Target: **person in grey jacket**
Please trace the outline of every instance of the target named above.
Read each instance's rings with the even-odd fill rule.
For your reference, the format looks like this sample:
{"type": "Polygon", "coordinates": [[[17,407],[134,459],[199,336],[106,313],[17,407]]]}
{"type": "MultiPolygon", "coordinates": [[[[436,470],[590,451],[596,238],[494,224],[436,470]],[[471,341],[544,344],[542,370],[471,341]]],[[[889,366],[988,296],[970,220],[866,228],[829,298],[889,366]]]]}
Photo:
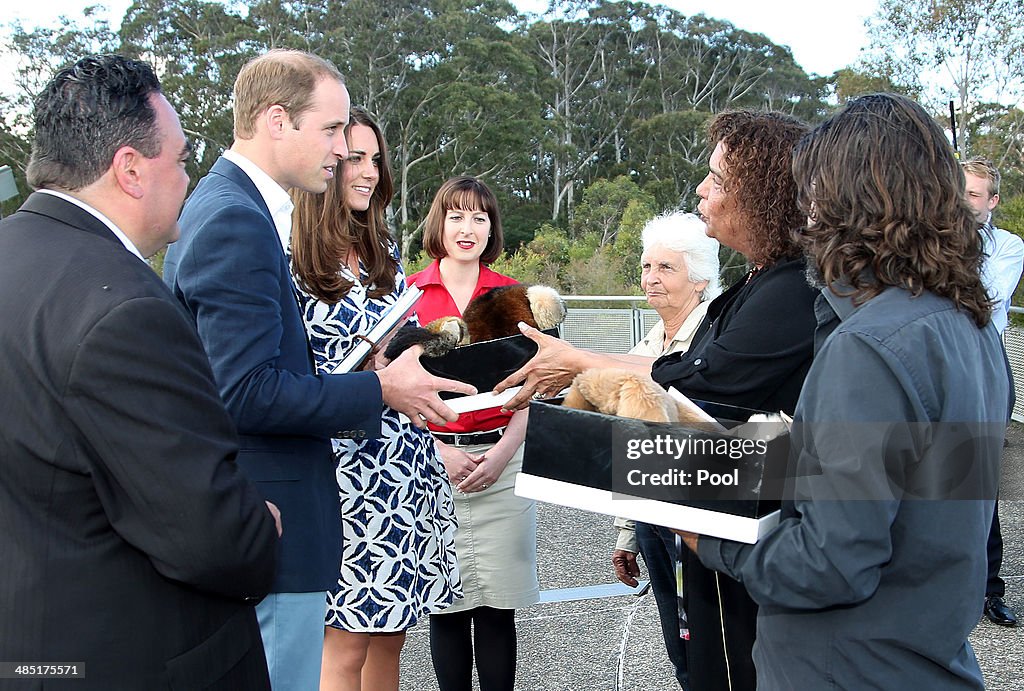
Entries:
{"type": "Polygon", "coordinates": [[[740,580],[760,607],[754,656],[759,689],[835,688],[983,688],[983,679],[967,637],[981,614],[986,578],[984,543],[992,518],[1002,443],[1011,397],[1006,363],[979,273],[983,255],[975,220],[962,200],[963,176],[942,130],[919,105],[901,95],[875,94],[857,98],[807,136],[794,151],[794,171],[809,222],[801,237],[822,289],[817,305],[816,353],[797,406],[792,436],[788,489],[779,525],[754,546],[684,533],[684,539],[705,565],[740,580]]]}

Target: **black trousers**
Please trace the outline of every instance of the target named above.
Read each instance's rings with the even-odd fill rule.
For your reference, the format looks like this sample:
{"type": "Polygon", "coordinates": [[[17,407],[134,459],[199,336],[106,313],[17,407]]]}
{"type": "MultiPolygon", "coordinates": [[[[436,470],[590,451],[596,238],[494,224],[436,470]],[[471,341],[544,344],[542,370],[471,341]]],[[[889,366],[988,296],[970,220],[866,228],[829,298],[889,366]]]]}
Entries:
{"type": "Polygon", "coordinates": [[[757,605],[750,597],[742,584],[726,575],[706,568],[688,548],[684,557],[684,602],[689,624],[690,638],[687,644],[689,683],[690,691],[756,691],[756,673],[752,658],[752,649],[756,632],[757,605]]]}
{"type": "Polygon", "coordinates": [[[1001,597],[1005,596],[1005,583],[999,575],[1003,556],[1003,546],[998,511],[998,496],[994,510],[992,522],[987,543],[988,569],[988,576],[986,588],[986,598],[994,596],[1001,597]]]}
{"type": "Polygon", "coordinates": [[[680,635],[679,607],[674,569],[676,557],[675,534],[663,527],[637,522],[635,528],[638,546],[645,563],[658,609],[662,632],[668,656],[673,665],[677,681],[683,689],[687,688],[687,666],[685,642],[680,635]]]}

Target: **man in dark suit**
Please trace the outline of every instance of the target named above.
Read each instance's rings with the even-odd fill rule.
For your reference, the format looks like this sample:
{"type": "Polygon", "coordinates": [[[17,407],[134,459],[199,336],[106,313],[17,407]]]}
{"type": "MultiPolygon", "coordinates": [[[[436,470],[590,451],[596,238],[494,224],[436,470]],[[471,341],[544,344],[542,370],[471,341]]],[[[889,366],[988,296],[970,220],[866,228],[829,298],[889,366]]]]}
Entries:
{"type": "Polygon", "coordinates": [[[167,250],[163,278],[194,317],[222,395],[243,437],[239,462],[266,497],[281,508],[284,530],[279,565],[272,592],[257,608],[274,689],[311,689],[319,683],[327,589],[338,580],[341,549],[340,511],[331,438],[379,436],[383,402],[417,422],[453,420],[457,417],[437,396],[438,389],[474,393],[472,387],[430,376],[418,363],[419,348],[409,350],[383,370],[337,375],[316,373],[285,254],[290,236],[292,203],[287,191],[292,187],[321,194],[347,152],[343,128],[349,117],[349,96],[339,73],[330,63],[304,52],[276,49],[245,64],[234,86],[234,143],[189,197],[180,219],[182,238],[167,250]]]}
{"type": "MultiPolygon", "coordinates": [[[[58,73],[35,101],[35,142],[26,177],[37,190],[17,213],[0,223],[0,537],[0,661],[76,665],[75,688],[266,689],[269,683],[253,602],[268,592],[273,578],[278,532],[272,511],[234,462],[238,437],[219,397],[202,345],[186,314],[144,260],[177,236],[176,218],[189,181],[183,165],[190,151],[177,117],[149,65],[115,55],[87,57],[58,73]]],[[[44,682],[2,679],[0,688],[40,688],[44,682]]]]}

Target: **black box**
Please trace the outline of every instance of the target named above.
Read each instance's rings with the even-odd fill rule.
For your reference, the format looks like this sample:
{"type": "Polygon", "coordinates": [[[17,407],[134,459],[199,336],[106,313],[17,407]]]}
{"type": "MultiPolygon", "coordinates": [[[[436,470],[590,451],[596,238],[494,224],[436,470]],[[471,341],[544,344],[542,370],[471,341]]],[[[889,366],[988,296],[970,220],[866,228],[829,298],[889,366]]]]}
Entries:
{"type": "MultiPolygon", "coordinates": [[[[526,364],[538,351],[537,344],[525,336],[519,334],[512,336],[475,343],[454,348],[445,355],[437,358],[421,357],[421,363],[428,372],[437,376],[456,380],[473,385],[478,391],[478,396],[469,396],[441,391],[440,396],[458,413],[499,406],[514,396],[520,387],[515,387],[498,396],[493,396],[489,393],[500,382],[526,364]]],[[[557,338],[559,334],[557,327],[542,332],[557,338]]]]}
{"type": "Polygon", "coordinates": [[[752,543],[777,524],[789,448],[789,436],[783,423],[746,423],[756,411],[694,400],[729,431],[713,432],[565,408],[552,401],[531,402],[522,473],[517,477],[516,494],[529,498],[743,542],[752,543]]]}

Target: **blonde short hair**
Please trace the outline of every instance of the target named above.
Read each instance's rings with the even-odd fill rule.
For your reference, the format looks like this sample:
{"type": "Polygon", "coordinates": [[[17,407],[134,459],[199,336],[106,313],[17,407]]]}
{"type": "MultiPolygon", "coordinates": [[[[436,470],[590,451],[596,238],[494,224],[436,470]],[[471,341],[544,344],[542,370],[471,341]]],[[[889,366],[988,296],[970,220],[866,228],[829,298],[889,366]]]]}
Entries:
{"type": "Polygon", "coordinates": [[[299,125],[302,115],[311,107],[313,94],[320,81],[329,78],[344,82],[337,68],[328,61],[306,52],[287,49],[274,49],[247,62],[239,72],[234,85],[234,136],[239,139],[251,139],[255,134],[255,124],[259,115],[272,105],[279,105],[283,107],[295,125],[299,125]]]}
{"type": "Polygon", "coordinates": [[[994,164],[986,159],[980,158],[975,158],[961,163],[961,165],[965,174],[970,174],[979,177],[987,179],[988,183],[988,190],[989,198],[999,194],[1001,180],[1001,176],[994,164]]]}

